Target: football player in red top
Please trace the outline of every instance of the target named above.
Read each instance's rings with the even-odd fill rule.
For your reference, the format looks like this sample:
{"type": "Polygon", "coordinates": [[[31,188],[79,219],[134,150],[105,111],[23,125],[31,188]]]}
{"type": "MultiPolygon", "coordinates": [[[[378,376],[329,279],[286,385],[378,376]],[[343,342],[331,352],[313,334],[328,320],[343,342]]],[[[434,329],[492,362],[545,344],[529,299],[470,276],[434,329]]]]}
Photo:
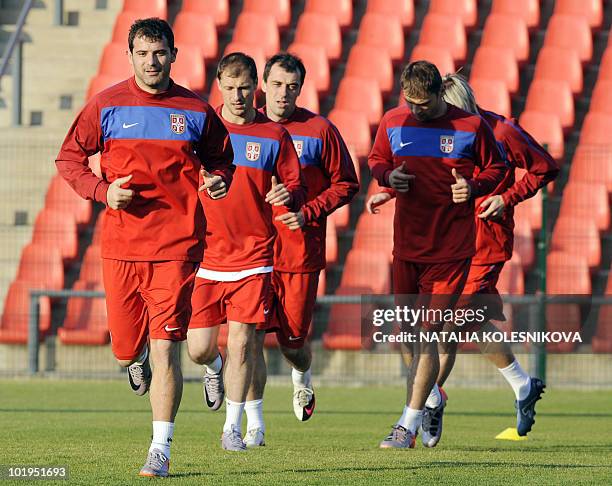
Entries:
{"type": "MultiPolygon", "coordinates": [[[[504,179],[506,168],[490,128],[482,118],[447,104],[442,97],[443,91],[441,76],[434,65],[425,61],[409,63],[402,73],[401,86],[408,105],[391,110],[383,116],[368,160],[372,173],[381,186],[393,188],[397,194],[394,223],[393,284],[396,299],[402,299],[401,295],[418,295],[417,303],[430,300],[433,307],[453,308],[464,287],[475,250],[474,199],[490,193],[504,179]]],[[[412,362],[406,405],[403,413],[389,435],[379,444],[383,448],[413,448],[418,428],[422,425],[425,403],[434,385],[439,369],[437,345],[429,342],[417,343],[419,357],[412,362]]],[[[422,320],[422,327],[433,332],[441,330],[442,322],[422,320]]]]}
{"type": "MultiPolygon", "coordinates": [[[[515,205],[529,198],[557,176],[560,169],[554,160],[517,122],[478,107],[472,89],[464,78],[456,73],[444,76],[444,100],[468,112],[481,115],[492,128],[496,139],[510,169],[492,194],[475,200],[479,211],[476,216],[476,254],[473,258],[463,295],[487,295],[478,305],[487,304],[487,317],[498,320],[505,320],[500,296],[496,286],[503,264],[513,256],[513,209],[515,205]],[[515,168],[526,169],[526,173],[519,181],[515,181],[515,168]]],[[[513,389],[517,402],[517,430],[520,435],[526,435],[534,422],[529,410],[533,410],[544,386],[541,381],[528,375],[517,361],[508,344],[502,343],[479,343],[481,352],[497,367],[513,389]]],[[[428,422],[433,425],[432,430],[423,430],[423,438],[433,446],[440,440],[442,429],[442,417],[445,400],[441,400],[436,395],[452,371],[457,351],[456,343],[446,343],[441,349],[440,370],[436,384],[426,404],[425,415],[432,415],[428,422]]],[[[393,190],[386,190],[370,197],[366,204],[367,210],[374,214],[379,206],[395,196],[393,190]]],[[[486,323],[481,330],[496,331],[491,323],[486,323]]]]}
{"type": "Polygon", "coordinates": [[[101,238],[103,275],[113,353],[122,366],[128,367],[128,378],[134,392],[142,396],[149,388],[153,415],[153,438],[147,461],[139,473],[144,476],[167,476],[174,421],[182,396],[182,379],[179,357],[179,342],[185,340],[191,312],[191,297],[197,263],[202,259],[204,219],[198,196],[198,187],[210,200],[224,198],[233,178],[232,150],[228,132],[210,106],[191,91],[175,84],[170,78],[171,65],[177,56],[172,29],[165,21],[158,19],[137,20],[131,27],[128,38],[128,56],[136,75],[96,95],[83,108],[72,125],[56,159],[57,169],[80,196],[106,204],[101,238]],[[101,179],[88,168],[88,157],[101,151],[101,179]],[[148,347],[154,370],[151,378],[148,347]]]}
{"type": "Polygon", "coordinates": [[[236,168],[232,192],[223,200],[202,199],[207,225],[203,260],[198,271],[192,300],[193,312],[188,335],[189,354],[196,363],[205,364],[204,391],[207,406],[217,410],[223,401],[222,363],[217,346],[218,326],[228,322],[227,363],[225,367],[226,403],[226,418],[222,438],[222,448],[238,452],[245,449],[241,427],[241,423],[255,358],[256,327],[264,335],[270,305],[275,233],[273,221],[273,207],[285,207],[294,212],[301,208],[305,195],[298,158],[288,132],[254,108],[253,103],[258,78],[254,59],[242,53],[230,53],[219,62],[217,77],[224,104],[217,110],[230,135],[236,168]]]}

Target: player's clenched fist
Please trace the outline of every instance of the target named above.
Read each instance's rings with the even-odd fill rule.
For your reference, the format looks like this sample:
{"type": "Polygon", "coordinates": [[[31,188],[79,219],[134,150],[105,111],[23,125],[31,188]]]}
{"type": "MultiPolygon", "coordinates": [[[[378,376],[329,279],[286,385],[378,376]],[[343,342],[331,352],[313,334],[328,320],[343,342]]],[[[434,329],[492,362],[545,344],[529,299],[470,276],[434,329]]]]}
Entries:
{"type": "Polygon", "coordinates": [[[135,194],[134,190],[122,188],[121,186],[128,183],[132,179],[132,175],[130,175],[125,177],[119,178],[112,182],[108,188],[107,193],[107,203],[110,208],[116,210],[123,209],[130,204],[135,194]]]}
{"type": "Polygon", "coordinates": [[[303,227],[305,223],[304,213],[301,210],[297,212],[288,212],[283,214],[276,217],[275,220],[281,222],[287,226],[290,230],[296,230],[303,227]]]}
{"type": "Polygon", "coordinates": [[[287,189],[282,183],[278,183],[276,177],[272,175],[272,187],[270,191],[266,194],[265,201],[272,205],[277,206],[288,205],[291,201],[291,195],[287,189]]]}
{"type": "Polygon", "coordinates": [[[453,168],[452,170],[452,174],[455,179],[455,184],[451,185],[453,200],[454,203],[461,203],[466,202],[470,199],[471,195],[471,187],[468,183],[466,179],[453,168]]]}
{"type": "Polygon", "coordinates": [[[406,169],[403,164],[396,168],[390,173],[389,178],[389,183],[390,187],[394,189],[398,192],[404,193],[409,191],[409,187],[410,181],[415,179],[416,175],[408,174],[406,169]]]}
{"type": "Polygon", "coordinates": [[[371,196],[366,203],[366,208],[368,213],[373,214],[378,214],[380,210],[376,209],[391,199],[391,194],[385,192],[381,192],[371,196]]]}
{"type": "Polygon", "coordinates": [[[201,192],[206,190],[211,199],[221,199],[227,195],[227,187],[225,182],[221,176],[217,175],[213,175],[208,173],[203,167],[200,172],[203,178],[203,185],[199,187],[199,191],[201,192]]]}

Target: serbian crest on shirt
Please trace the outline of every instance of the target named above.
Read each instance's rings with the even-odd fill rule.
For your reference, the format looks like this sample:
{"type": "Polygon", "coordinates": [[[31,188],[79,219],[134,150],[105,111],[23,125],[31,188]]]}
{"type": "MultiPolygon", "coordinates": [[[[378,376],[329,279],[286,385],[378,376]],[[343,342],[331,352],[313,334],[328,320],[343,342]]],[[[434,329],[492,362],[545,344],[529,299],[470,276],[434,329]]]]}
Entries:
{"type": "Polygon", "coordinates": [[[176,134],[184,134],[186,127],[186,122],[185,115],[181,114],[170,114],[171,128],[172,132],[176,134]]]}
{"type": "Polygon", "coordinates": [[[440,138],[440,148],[441,152],[446,153],[452,153],[454,146],[454,136],[450,135],[441,135],[440,138]]]}
{"type": "Polygon", "coordinates": [[[259,159],[261,151],[261,144],[256,142],[247,142],[246,147],[246,159],[250,161],[255,161],[259,159]]]}
{"type": "Polygon", "coordinates": [[[301,140],[293,140],[294,147],[299,158],[300,156],[301,158],[303,151],[303,141],[301,140]]]}

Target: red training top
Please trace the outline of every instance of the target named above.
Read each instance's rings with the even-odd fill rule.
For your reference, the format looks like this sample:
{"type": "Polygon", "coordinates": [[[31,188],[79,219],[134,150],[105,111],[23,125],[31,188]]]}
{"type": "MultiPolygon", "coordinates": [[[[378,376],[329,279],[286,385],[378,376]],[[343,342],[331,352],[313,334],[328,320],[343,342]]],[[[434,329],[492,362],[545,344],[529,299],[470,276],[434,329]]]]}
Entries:
{"type": "Polygon", "coordinates": [[[198,200],[199,173],[202,162],[209,172],[223,177],[229,188],[234,168],[232,164],[233,154],[227,131],[211,107],[192,92],[172,82],[165,93],[151,94],[139,89],[133,77],[98,94],[88,102],[77,116],[64,141],[56,160],[57,169],[78,194],[85,198],[107,204],[107,191],[111,182],[119,178],[132,175],[132,179],[121,187],[134,190],[136,194],[130,204],[122,210],[106,210],[102,229],[101,250],[103,258],[133,261],[202,261],[204,220],[201,206],[198,200]],[[101,151],[102,180],[92,173],[88,165],[88,157],[101,151]]]}
{"type": "MultiPolygon", "coordinates": [[[[274,269],[286,272],[310,272],[325,269],[326,224],[327,216],[340,207],[350,202],[360,188],[354,166],[347,148],[336,127],[328,120],[303,108],[298,107],[289,119],[279,122],[290,134],[299,159],[307,190],[306,202],[302,209],[306,225],[300,230],[291,230],[283,223],[274,221],[278,234],[275,246],[274,269]]],[[[274,207],[274,216],[284,213],[287,209],[274,207]]]]}
{"type": "Polygon", "coordinates": [[[372,173],[382,187],[389,187],[389,173],[403,163],[409,173],[417,176],[411,183],[409,192],[398,193],[394,221],[394,256],[403,260],[424,263],[439,263],[469,258],[475,254],[474,198],[490,193],[503,179],[506,168],[490,127],[479,117],[448,104],[447,112],[439,118],[425,122],[418,121],[406,106],[393,109],[383,115],[368,161],[372,173]],[[457,204],[453,202],[451,186],[456,181],[451,172],[454,167],[467,180],[472,189],[473,198],[465,203],[457,204]]]}

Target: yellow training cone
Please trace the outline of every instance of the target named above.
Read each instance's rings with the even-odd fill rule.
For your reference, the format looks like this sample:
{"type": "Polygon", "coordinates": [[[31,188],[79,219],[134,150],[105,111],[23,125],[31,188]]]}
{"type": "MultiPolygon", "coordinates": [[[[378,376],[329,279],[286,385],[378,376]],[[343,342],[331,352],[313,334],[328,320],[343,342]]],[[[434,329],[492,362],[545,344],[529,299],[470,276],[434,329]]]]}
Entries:
{"type": "Polygon", "coordinates": [[[527,440],[527,436],[519,436],[517,432],[516,428],[508,428],[499,433],[495,438],[495,439],[506,440],[516,441],[523,440],[527,440]]]}

